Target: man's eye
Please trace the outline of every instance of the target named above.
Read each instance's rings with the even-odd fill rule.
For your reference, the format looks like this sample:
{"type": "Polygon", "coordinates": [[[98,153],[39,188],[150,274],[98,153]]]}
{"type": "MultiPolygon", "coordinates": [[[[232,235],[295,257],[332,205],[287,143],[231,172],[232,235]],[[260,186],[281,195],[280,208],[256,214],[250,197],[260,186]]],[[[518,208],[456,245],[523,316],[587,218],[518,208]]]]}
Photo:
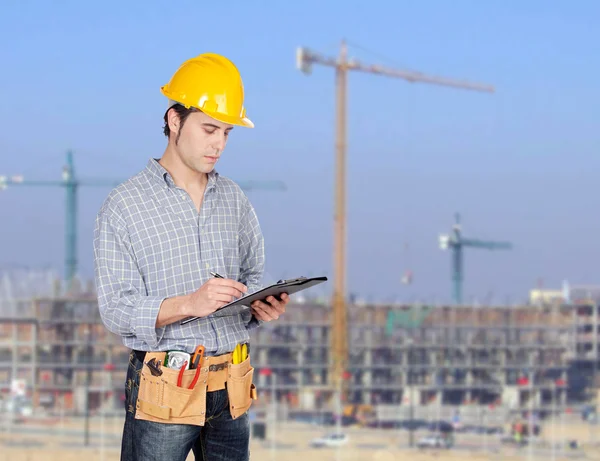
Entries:
{"type": "Polygon", "coordinates": [[[208,134],[212,134],[216,131],[214,130],[206,130],[205,128],[205,132],[208,134]]]}

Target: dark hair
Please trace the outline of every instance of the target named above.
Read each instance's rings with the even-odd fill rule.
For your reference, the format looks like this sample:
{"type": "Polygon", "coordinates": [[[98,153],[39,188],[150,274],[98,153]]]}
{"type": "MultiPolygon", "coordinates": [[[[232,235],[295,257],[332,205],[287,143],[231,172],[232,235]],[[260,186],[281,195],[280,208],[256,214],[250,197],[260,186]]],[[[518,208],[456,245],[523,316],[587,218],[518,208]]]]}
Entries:
{"type": "Polygon", "coordinates": [[[170,129],[168,123],[168,114],[171,109],[175,110],[178,116],[180,121],[180,125],[179,130],[175,143],[177,144],[182,129],[188,116],[194,112],[198,112],[199,110],[193,107],[187,108],[180,104],[175,104],[166,111],[164,117],[164,123],[163,132],[166,137],[170,139],[170,129]]]}

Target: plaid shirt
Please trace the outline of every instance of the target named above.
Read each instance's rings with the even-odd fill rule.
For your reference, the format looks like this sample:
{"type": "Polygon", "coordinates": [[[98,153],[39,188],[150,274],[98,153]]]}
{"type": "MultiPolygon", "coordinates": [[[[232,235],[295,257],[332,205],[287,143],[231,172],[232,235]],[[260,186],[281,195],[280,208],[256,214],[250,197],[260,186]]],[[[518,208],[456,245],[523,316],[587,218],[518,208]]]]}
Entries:
{"type": "Polygon", "coordinates": [[[246,196],[237,184],[213,171],[209,176],[200,214],[187,193],[175,185],[169,173],[154,159],[150,159],[145,169],[111,191],[97,215],[94,233],[95,276],[100,314],[104,324],[110,331],[122,337],[123,344],[131,349],[160,351],[173,350],[193,351],[197,345],[205,345],[207,355],[217,355],[232,351],[237,343],[248,341],[250,330],[261,324],[248,309],[241,312],[239,307],[228,309],[183,325],[176,322],[160,328],[155,328],[158,313],[163,299],[191,293],[211,278],[210,271],[246,284],[250,293],[260,288],[264,266],[264,249],[263,238],[255,211],[246,196]]]}

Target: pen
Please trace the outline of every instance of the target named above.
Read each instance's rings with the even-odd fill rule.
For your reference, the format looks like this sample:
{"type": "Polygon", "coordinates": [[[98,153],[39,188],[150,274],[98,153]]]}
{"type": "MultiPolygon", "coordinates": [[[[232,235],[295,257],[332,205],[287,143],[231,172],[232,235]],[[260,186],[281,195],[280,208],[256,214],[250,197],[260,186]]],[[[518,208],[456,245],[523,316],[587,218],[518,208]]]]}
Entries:
{"type": "MultiPolygon", "coordinates": [[[[195,320],[196,320],[200,317],[195,316],[197,317],[192,317],[185,319],[180,322],[180,325],[183,325],[195,320]]],[[[215,278],[225,279],[223,278],[226,278],[217,273],[212,271],[208,272],[215,278]]]]}
{"type": "Polygon", "coordinates": [[[219,278],[223,279],[224,277],[219,274],[215,272],[213,272],[211,271],[210,273],[213,277],[218,278],[219,278]]]}

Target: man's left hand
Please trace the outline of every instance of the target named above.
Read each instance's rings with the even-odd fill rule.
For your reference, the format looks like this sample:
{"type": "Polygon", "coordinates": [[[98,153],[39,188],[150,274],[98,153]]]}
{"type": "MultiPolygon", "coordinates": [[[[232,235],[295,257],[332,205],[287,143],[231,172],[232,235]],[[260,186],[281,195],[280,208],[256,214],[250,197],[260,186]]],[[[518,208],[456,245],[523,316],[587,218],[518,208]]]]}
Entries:
{"type": "Polygon", "coordinates": [[[256,301],[251,305],[252,312],[257,319],[267,322],[278,319],[285,311],[286,306],[289,302],[290,298],[288,294],[284,293],[279,300],[273,296],[269,296],[266,300],[268,302],[256,301]]]}

